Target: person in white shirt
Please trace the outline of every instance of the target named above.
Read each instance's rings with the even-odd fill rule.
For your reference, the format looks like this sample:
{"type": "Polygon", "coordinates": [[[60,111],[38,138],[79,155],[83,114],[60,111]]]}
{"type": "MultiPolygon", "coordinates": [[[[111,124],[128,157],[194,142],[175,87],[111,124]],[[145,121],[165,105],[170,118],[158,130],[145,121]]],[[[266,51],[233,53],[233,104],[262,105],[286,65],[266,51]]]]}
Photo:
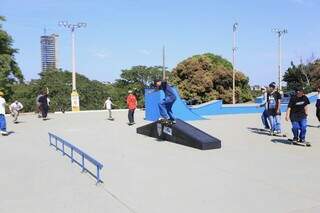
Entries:
{"type": "Polygon", "coordinates": [[[116,105],[112,103],[111,98],[112,97],[108,97],[106,101],[105,102],[104,107],[107,109],[109,117],[108,115],[108,119],[110,120],[114,120],[114,118],[112,116],[112,111],[111,113],[112,107],[112,106],[116,106],[116,105]]]}
{"type": "Polygon", "coordinates": [[[3,99],[4,93],[0,91],[0,133],[5,136],[9,134],[8,133],[6,129],[6,123],[5,112],[6,102],[4,98],[3,99]]]}
{"type": "Polygon", "coordinates": [[[9,108],[12,116],[13,116],[14,119],[13,120],[14,123],[18,123],[18,118],[20,110],[24,109],[23,108],[23,105],[18,101],[17,100],[11,104],[9,108]]]}

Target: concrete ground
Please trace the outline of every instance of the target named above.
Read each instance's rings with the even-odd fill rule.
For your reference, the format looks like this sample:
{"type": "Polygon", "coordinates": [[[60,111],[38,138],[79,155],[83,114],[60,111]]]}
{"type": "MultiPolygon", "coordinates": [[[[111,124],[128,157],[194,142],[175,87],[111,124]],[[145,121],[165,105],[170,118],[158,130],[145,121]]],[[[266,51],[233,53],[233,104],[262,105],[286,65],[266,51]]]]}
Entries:
{"type": "MultiPolygon", "coordinates": [[[[308,128],[308,140],[313,143],[311,148],[288,145],[284,139],[258,133],[249,128],[261,128],[260,118],[259,114],[217,116],[203,121],[191,122],[192,124],[222,140],[222,149],[205,151],[198,150],[171,143],[159,141],[136,134],[136,127],[147,123],[143,118],[143,111],[136,112],[137,126],[127,126],[126,112],[114,112],[115,122],[107,121],[105,112],[78,113],[72,114],[49,114],[50,120],[43,121],[34,115],[21,115],[19,124],[12,124],[8,117],[8,129],[14,133],[7,137],[0,137],[0,213],[42,213],[46,212],[75,213],[99,212],[124,213],[159,213],[170,212],[174,213],[251,212],[285,213],[320,212],[320,148],[319,137],[320,129],[313,127],[308,128]],[[88,173],[81,173],[81,169],[75,164],[71,164],[69,159],[49,146],[47,132],[56,134],[84,150],[104,164],[102,175],[104,183],[96,186],[95,181],[88,173]]],[[[312,110],[309,124],[314,126],[319,125],[312,110]]],[[[283,128],[290,135],[290,124],[286,121],[283,128]]]]}

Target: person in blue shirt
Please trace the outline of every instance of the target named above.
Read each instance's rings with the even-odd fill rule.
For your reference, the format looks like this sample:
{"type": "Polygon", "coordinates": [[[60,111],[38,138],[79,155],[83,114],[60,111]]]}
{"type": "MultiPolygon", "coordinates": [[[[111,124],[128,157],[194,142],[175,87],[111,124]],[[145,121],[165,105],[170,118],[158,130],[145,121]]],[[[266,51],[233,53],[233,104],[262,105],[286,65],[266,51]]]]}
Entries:
{"type": "Polygon", "coordinates": [[[169,120],[173,123],[175,123],[175,118],[173,114],[172,109],[173,105],[176,100],[176,97],[175,92],[172,86],[167,83],[167,81],[163,80],[155,80],[154,83],[157,89],[159,90],[163,90],[164,94],[165,94],[165,98],[158,104],[161,118],[160,116],[159,120],[163,119],[168,120],[169,120]]]}
{"type": "MultiPolygon", "coordinates": [[[[316,106],[316,115],[320,123],[320,86],[318,86],[317,91],[318,92],[316,106]]],[[[320,128],[320,124],[318,127],[320,128]]]]}

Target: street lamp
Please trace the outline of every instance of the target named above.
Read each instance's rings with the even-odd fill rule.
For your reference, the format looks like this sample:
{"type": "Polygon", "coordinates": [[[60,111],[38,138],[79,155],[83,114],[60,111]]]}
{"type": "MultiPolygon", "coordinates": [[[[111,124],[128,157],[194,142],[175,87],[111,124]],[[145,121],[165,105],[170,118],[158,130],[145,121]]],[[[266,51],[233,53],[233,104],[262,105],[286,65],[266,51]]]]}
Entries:
{"type": "Polygon", "coordinates": [[[237,29],[239,25],[238,23],[234,23],[233,26],[233,49],[232,47],[233,57],[232,61],[233,67],[233,80],[232,89],[233,87],[232,92],[232,103],[234,104],[236,103],[235,96],[235,74],[236,70],[235,67],[236,53],[237,49],[236,44],[236,35],[237,29]]]}
{"type": "Polygon", "coordinates": [[[280,92],[282,89],[282,84],[281,86],[282,78],[281,70],[282,68],[282,48],[281,44],[282,40],[282,36],[287,33],[288,33],[287,29],[279,30],[281,29],[272,29],[272,32],[276,33],[278,37],[278,87],[280,92]]]}
{"type": "Polygon", "coordinates": [[[166,80],[165,63],[165,46],[163,46],[163,55],[162,53],[163,59],[163,64],[162,68],[163,76],[163,80],[166,80]]]}
{"type": "Polygon", "coordinates": [[[71,24],[66,21],[60,21],[59,24],[59,26],[67,28],[71,30],[72,44],[72,86],[71,101],[72,111],[80,111],[79,94],[77,93],[76,86],[76,70],[75,66],[76,62],[75,53],[75,30],[79,28],[86,27],[87,25],[87,24],[82,22],[75,24],[71,24]]]}

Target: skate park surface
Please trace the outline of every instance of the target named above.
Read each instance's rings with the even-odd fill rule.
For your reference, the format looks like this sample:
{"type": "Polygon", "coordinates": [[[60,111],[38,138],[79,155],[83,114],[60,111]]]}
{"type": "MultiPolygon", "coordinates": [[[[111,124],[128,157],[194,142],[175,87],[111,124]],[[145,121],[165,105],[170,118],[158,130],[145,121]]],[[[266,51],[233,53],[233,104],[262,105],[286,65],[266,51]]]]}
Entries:
{"type": "MultiPolygon", "coordinates": [[[[188,122],[223,141],[221,149],[203,151],[167,142],[160,141],[136,134],[136,128],[150,122],[144,120],[144,111],[136,111],[136,126],[127,126],[127,111],[118,111],[113,113],[115,121],[107,121],[107,112],[90,112],[63,114],[49,114],[50,121],[43,121],[34,115],[21,115],[19,124],[12,124],[10,116],[7,118],[8,130],[14,132],[6,137],[0,136],[0,213],[39,213],[48,212],[83,213],[87,212],[102,213],[108,212],[117,213],[160,213],[169,212],[198,213],[264,212],[283,213],[320,212],[320,174],[319,165],[320,159],[319,128],[309,127],[307,139],[313,144],[311,148],[290,145],[286,144],[285,138],[271,137],[254,129],[261,127],[260,114],[219,115],[203,120],[188,122]],[[104,183],[96,186],[93,178],[86,173],[81,173],[81,169],[49,145],[48,132],[53,133],[84,150],[104,165],[101,175],[104,183]]],[[[310,106],[309,126],[317,126],[314,107],[310,106]]],[[[290,123],[285,121],[282,115],[284,131],[291,137],[290,123]]]]}

